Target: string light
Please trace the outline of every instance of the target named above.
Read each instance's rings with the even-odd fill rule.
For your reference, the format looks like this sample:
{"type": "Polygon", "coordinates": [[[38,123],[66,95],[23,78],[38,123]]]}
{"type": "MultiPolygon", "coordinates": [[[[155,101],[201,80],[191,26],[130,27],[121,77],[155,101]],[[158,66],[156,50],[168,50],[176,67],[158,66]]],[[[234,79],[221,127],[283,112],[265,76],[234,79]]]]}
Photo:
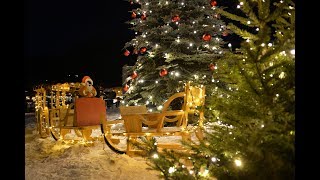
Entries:
{"type": "Polygon", "coordinates": [[[242,164],[241,160],[236,159],[234,162],[235,162],[235,165],[239,167],[243,165],[242,164]]]}
{"type": "Polygon", "coordinates": [[[293,55],[295,55],[295,49],[291,49],[293,50],[290,50],[290,53],[293,55]]]}
{"type": "Polygon", "coordinates": [[[172,173],[176,171],[175,167],[170,167],[168,171],[170,173],[172,173]]]}

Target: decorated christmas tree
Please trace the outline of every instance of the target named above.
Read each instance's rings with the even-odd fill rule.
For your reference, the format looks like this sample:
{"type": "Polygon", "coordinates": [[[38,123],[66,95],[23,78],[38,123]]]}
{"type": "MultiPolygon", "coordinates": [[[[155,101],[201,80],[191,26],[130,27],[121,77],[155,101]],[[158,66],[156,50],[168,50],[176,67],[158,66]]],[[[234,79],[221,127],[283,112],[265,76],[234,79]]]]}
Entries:
{"type": "Polygon", "coordinates": [[[295,173],[295,4],[290,0],[279,0],[275,1],[265,0],[240,0],[238,5],[229,9],[239,9],[231,13],[225,9],[214,10],[229,19],[228,28],[243,39],[241,46],[236,52],[225,54],[223,58],[216,62],[218,67],[216,76],[225,82],[225,88],[220,88],[215,82],[207,85],[211,90],[206,107],[211,114],[206,116],[205,132],[205,139],[200,142],[184,142],[185,147],[190,150],[186,152],[169,151],[157,152],[155,140],[147,143],[150,156],[149,160],[153,169],[160,171],[165,179],[210,179],[214,178],[221,179],[274,179],[295,179],[295,173]]]}
{"type": "Polygon", "coordinates": [[[163,0],[137,0],[135,1],[129,1],[133,7],[131,14],[132,19],[128,23],[132,24],[132,29],[136,35],[135,38],[125,44],[124,51],[124,56],[128,56],[128,58],[136,58],[136,62],[129,70],[128,76],[123,84],[125,93],[123,105],[139,105],[146,104],[151,109],[156,110],[171,95],[179,91],[183,91],[184,82],[193,81],[194,84],[201,84],[205,85],[211,83],[213,71],[217,69],[215,62],[229,49],[222,38],[230,33],[225,24],[220,18],[220,16],[216,11],[217,1],[199,0],[169,1],[163,0]]]}

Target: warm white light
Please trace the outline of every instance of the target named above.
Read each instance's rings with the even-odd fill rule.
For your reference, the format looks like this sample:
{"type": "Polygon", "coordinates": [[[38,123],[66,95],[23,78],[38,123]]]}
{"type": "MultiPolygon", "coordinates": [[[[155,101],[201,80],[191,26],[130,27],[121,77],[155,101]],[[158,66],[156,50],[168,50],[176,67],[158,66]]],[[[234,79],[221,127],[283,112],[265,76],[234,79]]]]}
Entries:
{"type": "Polygon", "coordinates": [[[265,43],[262,43],[261,46],[264,47],[265,45],[265,43]]]}
{"type": "Polygon", "coordinates": [[[196,32],[198,31],[194,31],[194,34],[198,33],[196,32]]]}
{"type": "Polygon", "coordinates": [[[284,1],[280,0],[280,3],[284,3],[282,2],[284,1]]]}
{"type": "Polygon", "coordinates": [[[256,28],[256,31],[259,31],[259,28],[256,28]]]}
{"type": "Polygon", "coordinates": [[[150,96],[149,95],[149,99],[152,99],[154,97],[150,96]]]}
{"type": "Polygon", "coordinates": [[[167,31],[166,29],[165,33],[169,32],[167,31]]]}
{"type": "Polygon", "coordinates": [[[247,24],[251,24],[251,22],[249,21],[247,21],[247,24]]]}
{"type": "Polygon", "coordinates": [[[179,43],[180,41],[180,39],[175,40],[179,43]]]}
{"type": "Polygon", "coordinates": [[[238,10],[241,6],[239,5],[237,5],[238,10]]]}
{"type": "Polygon", "coordinates": [[[168,171],[170,173],[172,173],[176,171],[177,170],[173,167],[170,167],[168,171]]]}
{"type": "Polygon", "coordinates": [[[155,153],[153,156],[153,158],[157,159],[158,158],[159,158],[158,154],[155,153]]]}
{"type": "Polygon", "coordinates": [[[230,44],[229,42],[228,47],[232,47],[231,42],[230,44]]]}
{"type": "Polygon", "coordinates": [[[167,1],[165,3],[167,6],[169,2],[167,1]]]}
{"type": "Polygon", "coordinates": [[[179,77],[178,76],[180,75],[179,72],[175,72],[175,76],[179,77]]]}
{"type": "Polygon", "coordinates": [[[241,2],[240,1],[240,5],[243,5],[245,3],[241,2]]]}
{"type": "Polygon", "coordinates": [[[234,161],[236,166],[238,166],[238,167],[242,165],[242,162],[240,160],[236,160],[234,161]]]}
{"type": "Polygon", "coordinates": [[[214,157],[211,158],[212,162],[216,162],[218,160],[214,157]]]}
{"type": "Polygon", "coordinates": [[[289,52],[293,55],[295,55],[295,49],[293,49],[289,52]]]}
{"type": "Polygon", "coordinates": [[[192,47],[193,45],[194,44],[190,43],[189,46],[192,47]]]}
{"type": "Polygon", "coordinates": [[[150,109],[147,111],[152,112],[152,109],[150,109]]]}
{"type": "Polygon", "coordinates": [[[250,42],[249,38],[248,40],[247,38],[246,42],[250,42]]]}
{"type": "Polygon", "coordinates": [[[216,50],[218,48],[214,46],[213,48],[212,46],[212,50],[216,50]]]}
{"type": "Polygon", "coordinates": [[[146,36],[147,35],[143,34],[142,37],[145,38],[146,36]]]}
{"type": "Polygon", "coordinates": [[[279,94],[276,94],[276,97],[279,97],[279,94]]]}
{"type": "Polygon", "coordinates": [[[146,105],[150,104],[149,103],[149,101],[146,101],[146,105]]]}
{"type": "Polygon", "coordinates": [[[156,85],[158,82],[159,81],[155,81],[156,85]]]}
{"type": "Polygon", "coordinates": [[[184,5],[184,2],[182,2],[181,5],[184,5]]]}
{"type": "Polygon", "coordinates": [[[268,46],[271,47],[272,45],[272,43],[268,43],[268,46]]]}
{"type": "Polygon", "coordinates": [[[163,106],[161,105],[157,107],[158,110],[162,110],[163,106]]]}
{"type": "Polygon", "coordinates": [[[189,174],[193,174],[194,172],[195,171],[191,170],[190,169],[189,174]]]}
{"type": "Polygon", "coordinates": [[[285,77],[285,73],[283,72],[281,72],[279,76],[280,79],[283,79],[285,77]]]}
{"type": "Polygon", "coordinates": [[[262,128],[265,126],[262,124],[261,127],[262,128]]]}
{"type": "Polygon", "coordinates": [[[178,20],[176,23],[177,24],[179,24],[178,20]]]}
{"type": "Polygon", "coordinates": [[[195,24],[195,21],[191,22],[194,24],[195,24]]]}

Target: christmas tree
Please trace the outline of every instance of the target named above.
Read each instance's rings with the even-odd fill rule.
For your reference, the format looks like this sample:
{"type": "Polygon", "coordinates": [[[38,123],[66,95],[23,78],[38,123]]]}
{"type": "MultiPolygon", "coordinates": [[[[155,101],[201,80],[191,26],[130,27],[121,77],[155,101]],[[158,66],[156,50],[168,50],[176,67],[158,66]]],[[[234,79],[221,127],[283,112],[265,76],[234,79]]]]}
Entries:
{"type": "MultiPolygon", "coordinates": [[[[216,70],[215,62],[223,55],[225,51],[229,51],[222,37],[227,36],[230,32],[226,27],[225,23],[221,20],[219,15],[215,10],[217,5],[217,1],[199,0],[169,1],[161,0],[137,0],[135,1],[130,1],[134,8],[131,12],[132,19],[128,22],[132,25],[132,29],[136,35],[135,38],[125,44],[124,51],[124,55],[133,58],[137,57],[135,63],[129,70],[128,76],[124,83],[124,91],[126,91],[123,103],[126,105],[137,105],[146,104],[150,109],[160,106],[170,96],[175,93],[183,90],[184,83],[191,80],[195,84],[201,84],[206,85],[212,81],[212,71],[216,70]]],[[[152,109],[157,111],[157,107],[152,109]]]]}
{"type": "Polygon", "coordinates": [[[228,28],[243,39],[241,46],[236,52],[225,54],[223,58],[216,62],[218,66],[216,76],[224,82],[226,88],[219,88],[215,82],[207,85],[211,90],[206,107],[210,115],[206,115],[207,124],[205,124],[205,139],[200,142],[182,142],[190,150],[188,153],[172,151],[157,152],[156,143],[149,143],[149,150],[151,166],[156,170],[161,171],[164,178],[169,179],[210,179],[214,178],[224,179],[295,179],[295,169],[295,4],[290,0],[271,1],[267,0],[241,0],[236,7],[229,7],[240,10],[232,13],[223,8],[215,10],[225,17],[229,18],[228,28]]]}

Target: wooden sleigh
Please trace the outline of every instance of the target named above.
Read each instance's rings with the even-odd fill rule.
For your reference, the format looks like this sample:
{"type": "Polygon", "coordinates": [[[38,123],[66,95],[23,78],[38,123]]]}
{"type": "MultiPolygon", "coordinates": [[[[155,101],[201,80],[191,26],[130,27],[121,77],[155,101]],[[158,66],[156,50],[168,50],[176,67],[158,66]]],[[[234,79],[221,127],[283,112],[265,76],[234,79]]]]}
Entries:
{"type": "MultiPolygon", "coordinates": [[[[189,81],[185,86],[184,91],[172,95],[163,105],[161,112],[148,112],[146,106],[120,106],[121,119],[113,120],[108,120],[107,118],[105,101],[101,98],[92,98],[78,97],[77,95],[80,85],[79,83],[68,83],[36,88],[36,110],[37,128],[41,137],[45,138],[51,136],[56,140],[60,140],[68,142],[81,142],[91,145],[95,139],[103,141],[114,151],[121,154],[125,153],[131,156],[142,153],[131,144],[138,143],[141,137],[168,137],[172,136],[181,137],[181,140],[189,140],[192,136],[197,138],[198,140],[202,140],[203,136],[201,132],[201,128],[204,120],[203,108],[205,97],[205,87],[201,87],[191,86],[189,81]],[[198,124],[192,127],[188,126],[189,116],[194,114],[198,114],[198,124]],[[171,110],[171,103],[179,98],[183,102],[179,110],[171,110]],[[72,97],[72,102],[66,102],[68,97],[72,97]],[[168,123],[172,125],[174,126],[167,126],[168,123]],[[92,133],[96,131],[99,133],[92,133]]],[[[159,148],[177,149],[181,148],[181,142],[175,143],[158,143],[159,148]]]]}
{"type": "Polygon", "coordinates": [[[92,144],[95,139],[102,139],[102,133],[96,133],[97,135],[93,137],[93,130],[100,130],[102,121],[106,121],[106,110],[105,101],[101,98],[96,98],[78,97],[77,93],[81,83],[65,83],[63,84],[58,84],[50,86],[36,88],[36,110],[37,128],[41,137],[44,138],[51,136],[56,140],[61,140],[69,142],[76,142],[80,141],[86,144],[92,144]],[[72,99],[68,104],[67,98],[72,99]]]}
{"type": "MultiPolygon", "coordinates": [[[[203,107],[205,99],[205,87],[203,86],[198,87],[190,85],[189,81],[185,86],[185,91],[177,93],[171,96],[163,105],[163,109],[159,112],[152,113],[147,111],[147,106],[120,106],[121,119],[119,120],[107,121],[103,123],[104,139],[108,146],[117,153],[125,153],[131,156],[143,153],[132,144],[139,143],[141,137],[151,138],[152,137],[168,137],[175,136],[181,138],[181,140],[189,140],[193,137],[196,137],[199,141],[203,139],[202,129],[204,117],[203,107]],[[190,115],[194,115],[198,114],[198,124],[192,127],[188,126],[188,120],[190,115]],[[183,100],[182,107],[178,110],[172,110],[171,105],[173,101],[179,99],[179,98],[183,100]],[[173,126],[168,126],[165,124],[173,124],[173,126]]],[[[164,149],[182,149],[181,141],[174,143],[163,143],[157,142],[157,147],[164,149]]]]}

